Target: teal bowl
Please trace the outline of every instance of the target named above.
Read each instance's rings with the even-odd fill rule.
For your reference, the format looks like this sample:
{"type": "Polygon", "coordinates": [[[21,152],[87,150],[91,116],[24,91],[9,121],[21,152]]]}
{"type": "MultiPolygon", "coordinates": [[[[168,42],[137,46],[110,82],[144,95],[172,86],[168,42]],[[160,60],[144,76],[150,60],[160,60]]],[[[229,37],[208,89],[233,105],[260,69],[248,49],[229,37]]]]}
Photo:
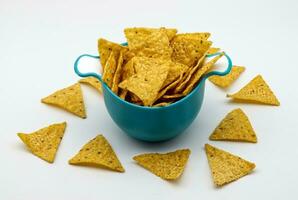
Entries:
{"type": "MultiPolygon", "coordinates": [[[[78,68],[78,63],[81,58],[85,56],[95,58],[99,58],[98,56],[94,56],[87,54],[83,54],[77,58],[74,65],[74,69],[76,74],[81,77],[87,77],[91,76],[97,78],[103,84],[103,93],[105,105],[110,116],[120,129],[128,135],[139,140],[153,142],[158,142],[171,139],[185,131],[195,119],[201,108],[203,102],[205,89],[205,80],[212,75],[224,76],[230,72],[232,66],[232,62],[228,55],[224,54],[228,61],[228,68],[223,72],[214,71],[210,72],[203,77],[191,93],[176,102],[164,107],[146,107],[133,104],[122,99],[113,93],[109,87],[103,82],[100,75],[92,72],[86,73],[81,73],[78,68]]],[[[209,57],[215,56],[221,53],[217,53],[206,56],[209,57]]]]}

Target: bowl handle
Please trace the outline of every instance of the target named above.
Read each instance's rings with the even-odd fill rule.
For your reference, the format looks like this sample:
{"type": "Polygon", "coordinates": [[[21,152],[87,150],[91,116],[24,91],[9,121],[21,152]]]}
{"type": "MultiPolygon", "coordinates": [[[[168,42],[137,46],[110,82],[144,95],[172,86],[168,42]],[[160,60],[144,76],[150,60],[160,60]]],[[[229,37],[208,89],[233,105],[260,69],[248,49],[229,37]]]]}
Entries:
{"type": "Polygon", "coordinates": [[[220,76],[224,76],[230,73],[230,72],[232,68],[232,64],[233,66],[231,58],[224,52],[219,52],[217,53],[211,54],[207,54],[206,57],[213,57],[219,55],[223,53],[226,58],[228,62],[228,66],[225,71],[222,72],[218,71],[212,71],[203,76],[202,80],[204,81],[210,77],[211,76],[216,75],[220,76]]]}
{"type": "Polygon", "coordinates": [[[76,60],[74,64],[74,70],[77,75],[81,77],[89,77],[91,76],[97,78],[102,84],[103,82],[101,75],[93,72],[88,72],[84,73],[79,70],[78,65],[81,58],[85,57],[89,57],[98,59],[101,57],[97,56],[96,56],[88,54],[83,54],[79,56],[76,60]]]}

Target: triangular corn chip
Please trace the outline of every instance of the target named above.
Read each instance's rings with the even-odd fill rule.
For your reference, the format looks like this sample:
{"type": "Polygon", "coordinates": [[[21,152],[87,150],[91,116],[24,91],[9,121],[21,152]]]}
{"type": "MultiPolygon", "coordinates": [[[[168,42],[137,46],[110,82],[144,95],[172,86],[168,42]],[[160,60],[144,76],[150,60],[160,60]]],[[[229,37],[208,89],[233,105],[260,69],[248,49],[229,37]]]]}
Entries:
{"type": "Polygon", "coordinates": [[[236,93],[234,94],[228,94],[227,97],[230,97],[236,100],[238,100],[253,103],[257,103],[280,106],[280,103],[272,91],[263,79],[261,75],[258,75],[245,86],[236,93]]]}
{"type": "Polygon", "coordinates": [[[111,52],[113,52],[116,60],[118,60],[118,59],[120,52],[120,51],[126,55],[127,55],[126,52],[128,51],[128,47],[117,44],[118,43],[111,42],[107,40],[100,38],[98,41],[98,53],[99,51],[101,65],[103,69],[103,73],[107,61],[110,56],[111,52]]]}
{"type": "Polygon", "coordinates": [[[190,154],[190,150],[188,149],[183,149],[181,150],[176,150],[176,151],[163,154],[157,153],[151,153],[138,155],[133,157],[133,158],[138,164],[160,177],[167,180],[174,180],[180,177],[183,172],[187,162],[190,154]]]}
{"type": "Polygon", "coordinates": [[[190,92],[191,92],[193,88],[198,82],[203,75],[212,68],[217,61],[224,55],[222,54],[220,54],[212,59],[212,60],[208,62],[195,72],[190,79],[188,84],[183,92],[184,95],[186,95],[190,92]]]}
{"type": "Polygon", "coordinates": [[[69,160],[69,164],[75,165],[88,166],[92,166],[96,167],[105,168],[116,171],[120,172],[124,172],[124,169],[108,141],[105,139],[103,135],[98,135],[93,139],[83,146],[81,150],[72,158],[69,160]]]}
{"type": "Polygon", "coordinates": [[[81,89],[79,82],[75,84],[68,87],[57,91],[47,97],[43,98],[41,101],[44,103],[56,106],[66,110],[82,118],[86,118],[85,107],[81,89]]]}
{"type": "Polygon", "coordinates": [[[112,88],[114,76],[117,68],[117,61],[115,56],[113,52],[111,52],[109,57],[107,61],[106,62],[105,68],[103,72],[102,79],[107,85],[110,88],[112,88]]]}
{"type": "Polygon", "coordinates": [[[245,67],[239,66],[233,66],[230,73],[224,76],[220,76],[216,75],[209,77],[209,81],[210,81],[214,84],[220,87],[225,88],[230,86],[240,75],[245,69],[245,67]]]}
{"type": "Polygon", "coordinates": [[[120,81],[122,70],[123,60],[124,62],[123,58],[123,54],[121,51],[119,57],[117,64],[116,70],[113,78],[113,81],[111,90],[117,95],[118,93],[118,85],[120,81]]]}
{"type": "Polygon", "coordinates": [[[236,180],[248,174],[255,168],[255,164],[245,160],[237,156],[222,150],[214,147],[206,143],[205,148],[205,149],[208,160],[209,165],[211,170],[214,182],[216,186],[222,186],[226,184],[236,180]]]}
{"type": "Polygon", "coordinates": [[[54,163],[55,156],[61,141],[63,137],[66,126],[66,122],[65,122],[57,124],[53,124],[47,127],[41,129],[35,132],[29,134],[23,133],[19,133],[17,134],[24,143],[33,154],[46,161],[50,163],[54,163]]]}
{"type": "Polygon", "coordinates": [[[218,140],[237,141],[250,142],[255,143],[257,142],[257,138],[252,126],[248,118],[243,111],[239,108],[232,111],[226,115],[226,116],[220,123],[216,128],[209,138],[211,140],[218,140]]]}
{"type": "Polygon", "coordinates": [[[207,54],[212,54],[216,53],[220,51],[220,48],[212,47],[208,49],[207,54]]]}
{"type": "Polygon", "coordinates": [[[100,82],[97,78],[93,77],[88,77],[86,78],[81,79],[80,78],[79,83],[82,83],[87,84],[93,87],[100,93],[102,93],[102,86],[100,82]]]}
{"type": "Polygon", "coordinates": [[[205,40],[207,40],[210,36],[211,34],[208,32],[196,32],[192,33],[185,33],[177,34],[175,37],[175,39],[187,38],[188,39],[205,40]]]}
{"type": "Polygon", "coordinates": [[[171,61],[162,59],[152,58],[141,57],[137,60],[134,60],[135,64],[136,74],[125,80],[119,84],[120,88],[127,90],[133,93],[142,100],[145,106],[150,106],[154,103],[159,91],[163,85],[168,73],[170,67],[171,61]]]}
{"type": "Polygon", "coordinates": [[[167,78],[166,79],[163,84],[163,89],[166,85],[167,86],[173,82],[173,81],[177,80],[180,76],[181,75],[187,71],[189,67],[186,65],[179,63],[172,62],[172,65],[171,63],[167,78]]]}

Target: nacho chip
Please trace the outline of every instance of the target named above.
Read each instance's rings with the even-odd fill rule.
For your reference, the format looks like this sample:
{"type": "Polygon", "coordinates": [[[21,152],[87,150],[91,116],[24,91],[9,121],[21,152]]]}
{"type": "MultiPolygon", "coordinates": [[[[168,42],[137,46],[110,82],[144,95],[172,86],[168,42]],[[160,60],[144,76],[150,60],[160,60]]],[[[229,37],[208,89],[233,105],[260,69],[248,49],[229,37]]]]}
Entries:
{"type": "Polygon", "coordinates": [[[194,73],[200,68],[204,60],[206,55],[203,55],[198,61],[196,65],[196,66],[189,68],[180,81],[177,85],[177,86],[174,91],[174,94],[182,93],[185,88],[187,85],[193,74],[194,73]]]}
{"type": "Polygon", "coordinates": [[[48,96],[42,99],[41,102],[44,103],[56,106],[68,111],[82,118],[86,118],[86,115],[84,102],[80,85],[81,84],[77,83],[75,84],[70,86],[66,88],[59,90],[48,96]]]}
{"type": "Polygon", "coordinates": [[[206,64],[196,71],[190,79],[188,84],[184,91],[182,92],[185,96],[186,95],[190,92],[191,92],[195,84],[197,84],[200,79],[206,72],[210,70],[213,66],[224,54],[221,54],[215,57],[210,61],[206,63],[206,64]]]}
{"type": "Polygon", "coordinates": [[[179,63],[175,63],[173,62],[170,66],[170,67],[167,78],[166,79],[164,82],[163,86],[161,87],[163,88],[179,78],[180,76],[181,75],[187,71],[189,67],[186,65],[179,63]]]}
{"type": "Polygon", "coordinates": [[[109,88],[112,88],[114,76],[117,68],[117,62],[113,52],[112,53],[111,51],[110,56],[107,61],[105,67],[105,69],[102,76],[102,80],[106,83],[109,88]]]}
{"type": "Polygon", "coordinates": [[[202,56],[206,53],[210,46],[211,46],[212,42],[206,40],[191,38],[183,37],[179,37],[175,36],[171,42],[170,46],[171,46],[173,50],[172,59],[174,62],[178,62],[184,64],[188,66],[193,67],[202,56]]]}
{"type": "Polygon", "coordinates": [[[215,185],[219,187],[236,180],[248,174],[255,168],[255,164],[245,160],[237,156],[222,150],[214,147],[208,144],[205,144],[205,149],[208,160],[208,161],[212,174],[215,185]]]}
{"type": "Polygon", "coordinates": [[[118,92],[118,85],[120,81],[122,70],[123,58],[123,54],[121,51],[119,57],[117,64],[116,70],[113,78],[112,89],[111,89],[117,96],[118,92]]]}
{"type": "Polygon", "coordinates": [[[134,160],[140,165],[156,175],[164,179],[169,180],[174,180],[180,177],[183,172],[189,157],[190,153],[191,153],[189,149],[184,149],[180,150],[176,150],[176,151],[163,154],[157,153],[151,153],[138,155],[133,157],[134,160]]]}
{"type": "Polygon", "coordinates": [[[239,66],[233,66],[230,73],[224,76],[218,76],[216,75],[209,77],[209,81],[210,81],[214,84],[222,88],[225,88],[230,86],[240,75],[245,69],[245,67],[239,66]]]}
{"type": "Polygon", "coordinates": [[[152,30],[151,34],[139,38],[139,35],[137,34],[133,37],[132,38],[128,35],[126,34],[127,39],[129,48],[136,56],[154,58],[165,58],[169,59],[171,57],[172,51],[167,34],[165,29],[161,28],[161,29],[152,30]]]}
{"type": "Polygon", "coordinates": [[[82,83],[87,84],[95,88],[98,92],[102,93],[102,86],[100,82],[97,78],[93,77],[88,77],[86,78],[81,79],[80,78],[79,83],[82,83]]]}
{"type": "Polygon", "coordinates": [[[236,93],[234,94],[228,94],[227,97],[230,97],[236,100],[238,100],[251,103],[257,103],[280,106],[280,103],[272,91],[269,87],[264,80],[261,75],[258,75],[245,86],[236,93]]]}
{"type": "Polygon", "coordinates": [[[64,133],[66,126],[66,122],[62,122],[64,123],[53,124],[47,127],[41,129],[35,132],[29,134],[23,133],[19,133],[17,134],[23,142],[33,154],[46,161],[50,163],[54,163],[55,156],[61,141],[64,135],[64,133]]]}
{"type": "Polygon", "coordinates": [[[207,54],[212,54],[216,53],[220,51],[220,48],[212,47],[208,49],[207,54]]]}
{"type": "Polygon", "coordinates": [[[135,68],[137,72],[136,74],[125,80],[119,84],[119,88],[125,89],[133,93],[140,98],[143,102],[145,106],[151,106],[154,102],[167,76],[169,69],[171,61],[167,60],[160,59],[146,58],[144,57],[141,59],[145,62],[135,62],[135,68]]]}
{"type": "Polygon", "coordinates": [[[185,38],[190,39],[203,40],[207,40],[210,36],[211,34],[208,32],[196,32],[194,33],[184,33],[178,34],[174,37],[177,37],[174,39],[185,38]]]}
{"type": "Polygon", "coordinates": [[[93,139],[83,146],[81,150],[72,158],[69,160],[69,164],[75,165],[88,166],[92,166],[96,167],[105,168],[116,171],[120,172],[124,172],[124,169],[108,141],[107,141],[103,135],[98,135],[93,139]]]}
{"type": "MultiPolygon", "coordinates": [[[[133,59],[129,60],[123,67],[121,81],[122,79],[122,81],[127,79],[133,75],[134,73],[135,75],[135,71],[133,63],[133,59]]],[[[126,96],[128,91],[124,89],[120,89],[120,93],[119,96],[121,99],[125,99],[126,96]]]]}
{"type": "Polygon", "coordinates": [[[113,52],[116,60],[118,60],[118,59],[120,52],[124,53],[126,54],[125,55],[132,56],[126,53],[128,51],[128,47],[123,46],[113,42],[111,42],[107,40],[100,38],[98,41],[98,53],[99,51],[101,65],[103,69],[103,73],[106,65],[106,63],[110,56],[111,52],[113,52]]]}
{"type": "Polygon", "coordinates": [[[257,138],[254,130],[248,118],[243,111],[239,108],[234,110],[227,114],[225,118],[223,119],[210,136],[209,139],[212,140],[240,141],[245,142],[250,142],[255,143],[257,142],[257,138]]]}

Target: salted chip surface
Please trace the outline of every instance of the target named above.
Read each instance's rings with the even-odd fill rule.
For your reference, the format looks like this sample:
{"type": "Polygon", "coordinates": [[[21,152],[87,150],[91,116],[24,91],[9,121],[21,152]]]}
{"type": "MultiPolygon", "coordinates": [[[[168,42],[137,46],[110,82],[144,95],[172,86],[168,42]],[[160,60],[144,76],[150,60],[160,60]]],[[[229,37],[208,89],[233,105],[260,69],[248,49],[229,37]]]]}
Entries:
{"type": "Polygon", "coordinates": [[[106,63],[110,56],[111,52],[113,52],[116,60],[118,59],[120,52],[125,53],[127,56],[126,52],[128,51],[128,47],[124,46],[121,45],[107,40],[102,38],[101,37],[98,41],[98,50],[100,57],[101,66],[102,66],[104,72],[104,69],[106,65],[106,63]]]}
{"type": "Polygon", "coordinates": [[[258,103],[272,105],[279,106],[280,104],[279,100],[277,98],[274,94],[273,92],[264,80],[261,75],[258,75],[246,85],[241,89],[237,92],[233,94],[228,94],[227,97],[230,97],[234,99],[251,103],[258,103]]]}
{"type": "Polygon", "coordinates": [[[248,174],[255,168],[255,164],[245,160],[237,156],[220,149],[219,149],[208,144],[205,144],[205,149],[208,161],[212,174],[215,185],[219,187],[236,180],[248,174]]]}
{"type": "Polygon", "coordinates": [[[220,48],[212,47],[208,49],[207,54],[212,54],[216,53],[220,51],[220,48]]]}
{"type": "Polygon", "coordinates": [[[163,86],[162,88],[168,85],[179,78],[181,75],[187,71],[189,67],[186,65],[179,63],[172,62],[169,69],[168,75],[165,81],[164,82],[163,86]]]}
{"type": "Polygon", "coordinates": [[[117,61],[115,56],[113,52],[112,53],[111,51],[110,56],[107,61],[105,67],[102,77],[102,80],[106,83],[109,88],[112,88],[114,77],[117,67],[117,61]]]}
{"type": "Polygon", "coordinates": [[[191,152],[189,149],[183,149],[181,150],[176,150],[176,151],[163,154],[159,153],[151,153],[138,155],[133,157],[134,160],[141,166],[145,168],[156,175],[164,179],[169,180],[174,180],[180,177],[183,172],[191,152]]]}
{"type": "Polygon", "coordinates": [[[220,87],[225,88],[230,86],[241,74],[245,69],[245,67],[239,66],[233,66],[230,73],[224,76],[220,76],[216,75],[209,77],[209,81],[210,81],[214,84],[220,87]]]}
{"type": "Polygon", "coordinates": [[[86,118],[86,115],[84,102],[81,87],[79,83],[70,86],[66,88],[59,90],[48,96],[42,99],[41,102],[44,103],[56,106],[63,109],[68,111],[82,118],[86,118]]]}
{"type": "Polygon", "coordinates": [[[178,62],[184,64],[188,66],[193,67],[197,62],[207,51],[212,44],[212,42],[202,39],[191,38],[185,37],[181,37],[175,36],[171,42],[170,46],[172,47],[173,51],[172,55],[172,59],[174,62],[178,62]]]}
{"type": "Polygon", "coordinates": [[[178,34],[174,37],[177,37],[174,39],[181,38],[195,39],[200,40],[207,40],[210,36],[211,34],[208,32],[195,32],[193,33],[184,33],[178,34]]]}
{"type": "Polygon", "coordinates": [[[124,172],[125,171],[120,162],[114,151],[109,143],[105,138],[103,135],[97,135],[96,137],[83,146],[81,150],[72,158],[69,160],[69,164],[75,165],[88,166],[92,166],[96,167],[105,168],[116,171],[120,172],[124,172]]]}
{"type": "Polygon", "coordinates": [[[64,135],[64,133],[66,126],[66,122],[61,123],[53,124],[49,126],[28,134],[24,133],[19,133],[17,134],[19,137],[27,147],[33,154],[46,161],[50,163],[54,163],[55,156],[61,141],[64,135]]]}
{"type": "Polygon", "coordinates": [[[253,128],[248,118],[244,112],[239,108],[237,109],[232,110],[234,111],[229,112],[212,133],[209,138],[211,140],[220,140],[235,141],[239,141],[256,143],[257,141],[257,137],[253,128]]]}
{"type": "Polygon", "coordinates": [[[142,57],[140,62],[134,61],[135,63],[136,74],[125,80],[119,84],[120,88],[127,90],[133,93],[142,100],[145,106],[151,106],[154,102],[157,96],[159,91],[163,85],[164,82],[167,77],[171,62],[170,60],[167,60],[142,57]]]}
{"type": "Polygon", "coordinates": [[[224,54],[221,54],[215,57],[200,68],[196,71],[190,79],[188,84],[185,89],[182,93],[185,95],[186,95],[190,92],[191,92],[195,84],[197,84],[200,79],[206,72],[210,70],[213,66],[224,54]]]}
{"type": "Polygon", "coordinates": [[[123,61],[124,61],[123,57],[123,53],[121,51],[118,59],[116,70],[113,78],[112,86],[111,90],[116,94],[118,94],[118,84],[119,84],[122,72],[123,68],[122,70],[123,61]]]}
{"type": "Polygon", "coordinates": [[[99,93],[102,93],[102,86],[100,82],[97,78],[93,77],[85,77],[87,78],[83,78],[79,80],[79,83],[87,84],[91,86],[96,89],[99,93]]]}
{"type": "Polygon", "coordinates": [[[148,34],[140,34],[143,32],[135,31],[131,32],[130,29],[125,29],[125,34],[128,42],[128,46],[129,48],[136,56],[154,58],[160,58],[158,57],[166,58],[170,58],[172,53],[172,50],[170,46],[169,39],[167,32],[165,28],[161,28],[159,29],[155,29],[151,30],[148,34]]]}
{"type": "MultiPolygon", "coordinates": [[[[133,61],[134,59],[133,58],[131,59],[123,66],[122,73],[122,80],[126,80],[127,79],[133,75],[135,74],[135,70],[134,68],[133,61]]],[[[125,99],[128,92],[126,89],[121,89],[119,93],[119,97],[123,99],[125,99]]],[[[119,88],[119,83],[118,86],[119,88]]]]}

